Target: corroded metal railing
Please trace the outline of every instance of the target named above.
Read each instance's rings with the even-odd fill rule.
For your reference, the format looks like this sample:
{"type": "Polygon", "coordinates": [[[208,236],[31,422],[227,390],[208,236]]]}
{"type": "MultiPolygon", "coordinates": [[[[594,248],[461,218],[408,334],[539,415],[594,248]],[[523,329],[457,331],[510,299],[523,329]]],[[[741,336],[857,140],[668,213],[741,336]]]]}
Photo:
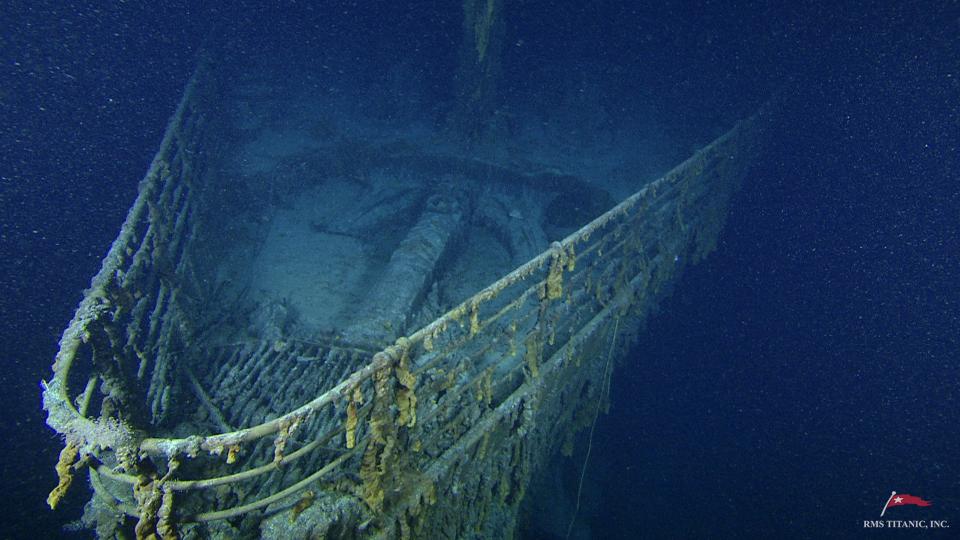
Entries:
{"type": "MultiPolygon", "coordinates": [[[[587,403],[599,401],[610,372],[601,361],[609,347],[622,350],[683,268],[713,250],[726,216],[728,202],[756,150],[756,117],[744,121],[665,175],[434,321],[380,352],[338,350],[335,345],[256,344],[227,350],[192,340],[196,298],[202,297],[190,254],[204,153],[203,79],[199,73],[189,85],[120,233],[64,335],[43,399],[50,423],[68,442],[57,467],[60,483],[49,499],[55,507],[79,465],[88,466],[99,503],[137,519],[136,534],[175,535],[177,530],[260,512],[269,507],[294,506],[294,518],[318,497],[310,486],[322,486],[325,499],[352,508],[353,526],[370,534],[429,535],[441,523],[461,531],[511,526],[535,461],[560,444],[569,447],[576,430],[588,425],[587,403]],[[234,431],[204,388],[205,381],[241,376],[244,369],[282,369],[304,354],[326,357],[329,385],[286,414],[234,431]],[[171,408],[171,391],[190,392],[225,432],[177,437],[155,436],[171,408]],[[187,354],[220,367],[217,375],[193,375],[187,354]],[[100,399],[100,414],[90,413],[94,397],[100,399]],[[469,496],[469,506],[449,503],[469,496]],[[339,359],[346,375],[335,375],[339,359]]],[[[286,375],[277,380],[298,392],[312,392],[301,377],[286,375]]]]}

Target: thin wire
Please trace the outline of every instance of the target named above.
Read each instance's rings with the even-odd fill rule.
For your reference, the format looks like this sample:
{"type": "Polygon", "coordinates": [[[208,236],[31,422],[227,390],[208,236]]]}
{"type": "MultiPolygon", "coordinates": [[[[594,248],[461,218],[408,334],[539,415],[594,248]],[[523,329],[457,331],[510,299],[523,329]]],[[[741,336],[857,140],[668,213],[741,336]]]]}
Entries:
{"type": "Polygon", "coordinates": [[[592,441],[602,402],[604,393],[609,392],[608,379],[608,375],[611,364],[612,354],[616,341],[619,323],[619,316],[616,321],[614,330],[604,369],[600,399],[598,400],[594,418],[591,427],[588,443],[588,447],[582,468],[579,482],[575,509],[568,526],[565,538],[569,539],[574,524],[579,510],[582,490],[586,470],[589,458],[592,448],[592,441]]]}

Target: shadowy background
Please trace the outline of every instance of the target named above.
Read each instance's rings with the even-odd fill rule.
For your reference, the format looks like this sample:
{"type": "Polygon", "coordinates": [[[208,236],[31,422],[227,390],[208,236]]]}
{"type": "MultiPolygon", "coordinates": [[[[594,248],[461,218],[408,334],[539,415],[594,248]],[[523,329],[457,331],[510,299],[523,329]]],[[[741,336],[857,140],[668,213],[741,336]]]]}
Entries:
{"type": "MultiPolygon", "coordinates": [[[[597,538],[778,536],[785,537],[863,535],[862,520],[876,518],[890,489],[933,499],[934,507],[896,509],[906,519],[947,519],[960,524],[958,441],[958,268],[960,208],[957,178],[960,29],[956,2],[861,7],[674,1],[654,10],[623,2],[559,3],[530,1],[519,4],[507,31],[520,48],[505,60],[504,91],[536,97],[551,91],[550,81],[525,79],[524,61],[551,64],[619,105],[657,103],[657,121],[672,139],[704,142],[777,87],[787,90],[767,151],[736,200],[720,249],[701,266],[689,271],[631,356],[614,373],[611,414],[600,419],[586,477],[594,502],[578,515],[597,538]]],[[[119,228],[204,42],[210,35],[229,36],[255,55],[260,46],[321,47],[326,40],[353,44],[359,68],[377,62],[377,43],[359,35],[396,39],[397,19],[420,29],[409,37],[437,64],[424,77],[443,78],[459,34],[458,6],[426,1],[402,6],[336,2],[268,9],[254,4],[39,2],[7,2],[0,26],[0,282],[3,442],[0,476],[6,500],[0,538],[58,537],[64,523],[78,518],[85,496],[80,479],[56,514],[44,506],[60,442],[43,423],[38,380],[48,376],[57,341],[119,228]]],[[[586,439],[563,468],[567,498],[575,496],[586,439]]],[[[529,522],[522,531],[531,539],[541,533],[529,522]]]]}

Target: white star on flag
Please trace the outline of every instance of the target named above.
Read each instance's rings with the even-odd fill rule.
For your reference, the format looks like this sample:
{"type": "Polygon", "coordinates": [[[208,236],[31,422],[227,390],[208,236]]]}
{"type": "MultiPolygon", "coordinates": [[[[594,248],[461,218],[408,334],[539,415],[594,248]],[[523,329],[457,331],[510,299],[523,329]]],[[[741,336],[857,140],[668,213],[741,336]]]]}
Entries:
{"type": "Polygon", "coordinates": [[[907,494],[900,494],[898,495],[896,491],[893,491],[885,504],[880,516],[883,517],[887,509],[891,507],[897,506],[914,505],[923,507],[932,506],[932,503],[919,497],[907,494]]]}

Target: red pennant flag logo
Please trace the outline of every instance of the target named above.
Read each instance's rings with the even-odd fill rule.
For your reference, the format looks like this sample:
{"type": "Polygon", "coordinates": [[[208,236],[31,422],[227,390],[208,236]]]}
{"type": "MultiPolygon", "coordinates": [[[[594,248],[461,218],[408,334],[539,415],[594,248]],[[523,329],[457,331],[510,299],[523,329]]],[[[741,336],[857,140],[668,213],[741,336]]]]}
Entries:
{"type": "Polygon", "coordinates": [[[884,508],[879,517],[882,517],[887,509],[892,507],[910,505],[915,505],[924,507],[932,505],[932,503],[919,497],[907,494],[899,494],[895,491],[893,491],[884,508]]]}

